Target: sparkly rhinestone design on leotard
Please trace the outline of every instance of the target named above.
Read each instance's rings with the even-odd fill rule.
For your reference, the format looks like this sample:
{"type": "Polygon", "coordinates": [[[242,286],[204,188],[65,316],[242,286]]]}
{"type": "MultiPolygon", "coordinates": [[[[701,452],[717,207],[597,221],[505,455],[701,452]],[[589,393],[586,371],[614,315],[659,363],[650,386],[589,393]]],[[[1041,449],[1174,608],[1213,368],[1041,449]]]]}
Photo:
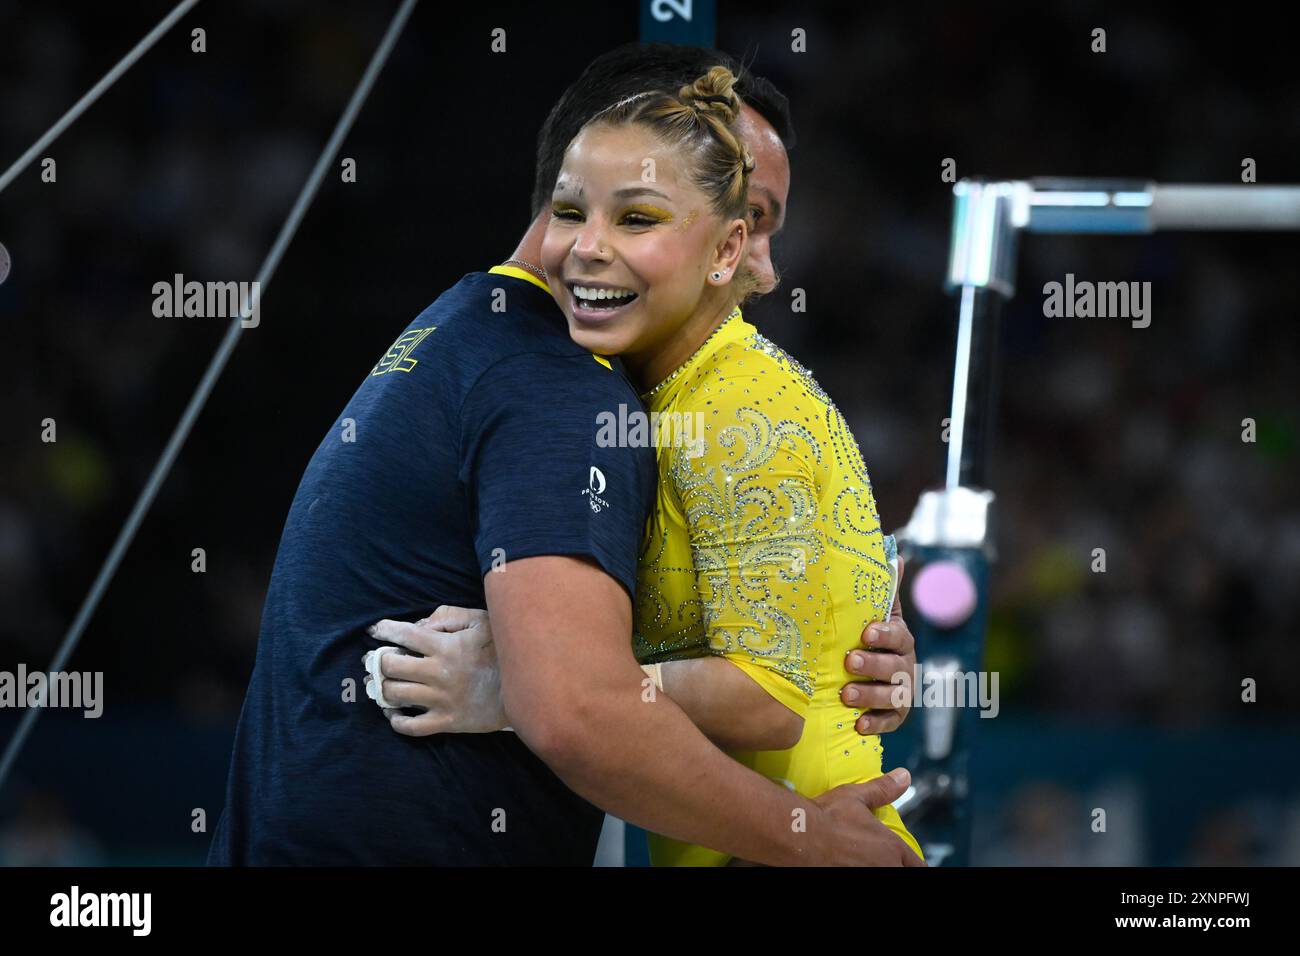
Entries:
{"type": "Polygon", "coordinates": [[[660,661],[706,653],[739,654],[775,670],[810,697],[814,692],[821,631],[834,602],[817,567],[831,561],[848,573],[852,602],[860,607],[861,626],[886,616],[891,579],[884,557],[880,521],[865,464],[840,411],[806,368],[733,312],[691,358],[644,396],[653,412],[704,413],[703,449],[659,447],[661,492],[642,547],[634,644],[641,661],[660,661]],[[672,547],[677,537],[684,537],[689,548],[672,547]]]}

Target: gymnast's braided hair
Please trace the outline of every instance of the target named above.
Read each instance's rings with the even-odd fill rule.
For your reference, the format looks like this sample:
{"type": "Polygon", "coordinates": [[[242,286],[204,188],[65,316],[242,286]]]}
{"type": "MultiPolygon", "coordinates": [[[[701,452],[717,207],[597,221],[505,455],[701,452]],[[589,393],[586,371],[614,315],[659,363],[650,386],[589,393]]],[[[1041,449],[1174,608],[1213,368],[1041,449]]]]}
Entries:
{"type": "Polygon", "coordinates": [[[649,127],[671,146],[679,148],[695,159],[694,182],[710,198],[714,212],[723,218],[744,218],[746,212],[748,176],[755,166],[747,147],[732,129],[744,103],[734,89],[737,80],[727,67],[718,65],[674,93],[644,92],[621,100],[593,117],[590,124],[620,126],[633,123],[649,127]]]}
{"type": "MultiPolygon", "coordinates": [[[[723,220],[745,219],[748,211],[748,183],[755,164],[749,149],[733,128],[744,102],[735,91],[736,78],[728,68],[717,64],[690,84],[680,87],[676,94],[664,92],[643,92],[621,100],[592,117],[589,125],[620,126],[634,124],[648,127],[664,142],[690,159],[692,181],[709,199],[713,213],[723,220]]],[[[757,279],[743,268],[730,285],[738,301],[743,301],[756,291],[757,279]]]]}

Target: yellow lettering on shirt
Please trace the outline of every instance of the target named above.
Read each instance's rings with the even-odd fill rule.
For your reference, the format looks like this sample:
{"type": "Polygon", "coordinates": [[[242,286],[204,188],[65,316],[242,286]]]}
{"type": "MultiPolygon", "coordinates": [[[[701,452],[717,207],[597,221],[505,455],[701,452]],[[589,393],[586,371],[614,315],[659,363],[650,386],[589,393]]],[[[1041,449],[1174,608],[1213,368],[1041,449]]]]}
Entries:
{"type": "Polygon", "coordinates": [[[371,376],[376,376],[395,371],[410,372],[418,364],[418,360],[409,357],[411,353],[437,326],[424,329],[410,330],[400,336],[372,370],[371,376]]]}

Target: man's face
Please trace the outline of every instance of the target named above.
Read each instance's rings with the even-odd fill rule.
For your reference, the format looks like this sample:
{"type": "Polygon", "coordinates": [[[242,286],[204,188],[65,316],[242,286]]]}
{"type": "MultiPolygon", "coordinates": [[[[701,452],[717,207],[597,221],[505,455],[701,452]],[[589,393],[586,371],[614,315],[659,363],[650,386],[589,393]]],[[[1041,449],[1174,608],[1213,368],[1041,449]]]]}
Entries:
{"type": "Polygon", "coordinates": [[[751,214],[746,266],[761,280],[759,292],[766,294],[776,287],[776,274],[771,258],[770,240],[783,228],[790,185],[790,169],[786,150],[771,124],[746,104],[736,122],[736,131],[746,143],[755,162],[755,170],[750,174],[749,195],[751,214]]]}

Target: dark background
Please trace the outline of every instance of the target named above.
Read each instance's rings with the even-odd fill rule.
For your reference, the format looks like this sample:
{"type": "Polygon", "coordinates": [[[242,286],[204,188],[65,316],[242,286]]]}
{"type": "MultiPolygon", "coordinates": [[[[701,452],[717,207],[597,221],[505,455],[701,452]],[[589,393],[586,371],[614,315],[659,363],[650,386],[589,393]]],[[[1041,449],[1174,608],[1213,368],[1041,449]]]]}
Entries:
{"type": "MultiPolygon", "coordinates": [[[[1001,673],[1002,710],[977,747],[977,860],[984,862],[1300,863],[1300,651],[1300,519],[1296,235],[1205,235],[1132,238],[1031,237],[1021,245],[1017,296],[1004,314],[997,456],[998,552],[986,667],[1001,673]],[[1152,282],[1153,321],[1043,318],[1041,286],[1069,272],[1084,280],[1152,282]],[[1112,809],[1113,840],[1089,839],[1088,809],[1112,809]],[[1258,703],[1240,702],[1244,677],[1259,681],[1258,703]],[[1094,547],[1107,549],[1108,573],[1090,573],[1094,547]],[[1258,442],[1242,443],[1244,417],[1258,421],[1258,442]]],[[[331,171],[215,392],[69,666],[105,673],[105,717],[45,713],[0,801],[0,861],[197,862],[208,839],[190,829],[193,808],[219,813],[229,742],[255,649],[260,609],[284,516],[308,457],[358,383],[410,318],[462,275],[505,259],[527,225],[535,133],[555,98],[593,56],[637,35],[634,3],[427,4],[418,7],[342,151],[359,165],[355,185],[331,171]],[[507,54],[490,52],[492,28],[507,29],[507,54]],[[190,571],[194,547],[206,549],[207,573],[190,571]]],[[[721,4],[717,41],[790,95],[797,132],[788,227],[774,248],[783,286],[747,315],[810,367],[846,414],[863,449],[886,528],[904,525],[919,492],[941,481],[955,314],[942,289],[952,195],[939,164],[952,156],[960,177],[1125,176],[1168,182],[1239,182],[1242,158],[1255,158],[1261,183],[1300,182],[1300,94],[1292,36],[1262,8],[1240,17],[1151,4],[1072,3],[1068,12],[993,5],[721,4]],[[1090,53],[1091,29],[1107,29],[1108,53],[1090,53]],[[808,30],[808,53],[790,52],[792,28],[808,30]],[[793,288],[807,290],[808,312],[789,311],[793,288]]],[[[38,161],[0,196],[0,239],[14,259],[0,301],[0,670],[45,669],[225,329],[222,320],[152,316],[155,281],[252,279],[398,4],[287,1],[202,3],[45,153],[58,161],[58,183],[41,183],[38,161]],[[207,53],[190,52],[192,28],[207,30],[207,53]],[[57,420],[58,443],[40,442],[45,417],[57,420]]],[[[0,167],[10,164],[170,9],[170,3],[0,3],[0,167]]],[[[0,713],[6,740],[17,715],[0,713]]]]}

